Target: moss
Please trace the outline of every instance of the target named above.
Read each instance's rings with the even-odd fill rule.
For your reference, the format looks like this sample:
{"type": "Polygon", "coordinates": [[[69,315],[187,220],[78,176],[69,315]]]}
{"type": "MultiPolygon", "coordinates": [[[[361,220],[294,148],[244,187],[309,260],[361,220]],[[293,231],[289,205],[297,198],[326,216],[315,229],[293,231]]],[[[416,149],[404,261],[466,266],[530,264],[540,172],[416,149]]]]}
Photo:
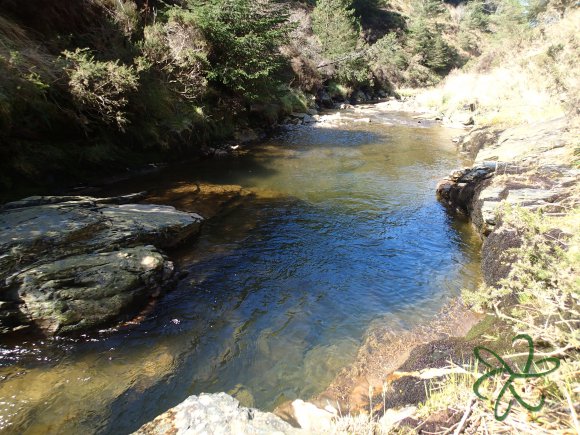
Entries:
{"type": "Polygon", "coordinates": [[[469,341],[479,338],[483,335],[489,333],[497,319],[494,316],[488,315],[487,316],[471,328],[467,334],[466,333],[465,339],[469,341]]]}

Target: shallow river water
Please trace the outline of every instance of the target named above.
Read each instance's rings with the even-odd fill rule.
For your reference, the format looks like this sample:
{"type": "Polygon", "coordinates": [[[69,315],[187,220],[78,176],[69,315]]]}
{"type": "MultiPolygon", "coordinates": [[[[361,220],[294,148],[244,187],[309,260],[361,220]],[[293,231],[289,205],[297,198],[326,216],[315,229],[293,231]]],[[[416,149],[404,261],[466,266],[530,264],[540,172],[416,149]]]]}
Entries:
{"type": "Polygon", "coordinates": [[[183,274],[175,289],[163,297],[139,325],[87,335],[82,338],[4,343],[0,349],[0,430],[12,433],[128,433],[193,393],[225,391],[235,395],[244,405],[270,410],[284,401],[309,397],[322,391],[332,380],[340,368],[352,362],[366,331],[372,324],[386,318],[406,329],[430,320],[448,300],[464,288],[479,284],[479,244],[469,226],[449,217],[433,196],[437,180],[462,163],[450,139],[456,133],[437,126],[425,126],[403,114],[375,113],[371,124],[347,121],[335,126],[300,127],[280,134],[254,147],[247,155],[234,159],[208,161],[171,168],[117,187],[117,193],[155,188],[157,193],[197,183],[237,184],[257,194],[223,216],[205,224],[201,237],[173,254],[183,274]]]}

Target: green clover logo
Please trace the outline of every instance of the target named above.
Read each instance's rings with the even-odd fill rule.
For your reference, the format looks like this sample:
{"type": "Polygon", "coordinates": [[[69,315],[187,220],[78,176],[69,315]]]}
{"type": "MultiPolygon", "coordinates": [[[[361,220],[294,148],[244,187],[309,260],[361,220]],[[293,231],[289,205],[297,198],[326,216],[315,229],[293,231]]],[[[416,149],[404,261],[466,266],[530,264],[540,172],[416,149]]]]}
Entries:
{"type": "Polygon", "coordinates": [[[535,405],[531,405],[524,400],[518,393],[512,383],[517,379],[538,378],[543,377],[557,370],[560,366],[560,359],[553,357],[547,357],[536,362],[537,366],[543,363],[549,364],[553,364],[552,368],[546,371],[537,373],[530,373],[534,355],[534,345],[531,337],[526,334],[519,334],[511,341],[514,343],[519,340],[525,340],[528,344],[528,355],[526,363],[521,373],[516,373],[498,354],[491,350],[481,346],[475,348],[474,353],[478,361],[487,367],[492,370],[481,376],[474,384],[473,389],[477,397],[484,400],[488,399],[478,391],[484,381],[497,375],[508,374],[509,378],[499,393],[496,399],[494,409],[494,415],[497,421],[505,421],[512,408],[511,400],[507,408],[503,414],[499,415],[499,407],[505,393],[509,390],[518,403],[528,410],[534,412],[541,410],[545,401],[545,395],[541,396],[539,403],[535,405]],[[497,361],[499,366],[494,366],[486,361],[481,355],[480,351],[485,351],[492,355],[497,361]]]}

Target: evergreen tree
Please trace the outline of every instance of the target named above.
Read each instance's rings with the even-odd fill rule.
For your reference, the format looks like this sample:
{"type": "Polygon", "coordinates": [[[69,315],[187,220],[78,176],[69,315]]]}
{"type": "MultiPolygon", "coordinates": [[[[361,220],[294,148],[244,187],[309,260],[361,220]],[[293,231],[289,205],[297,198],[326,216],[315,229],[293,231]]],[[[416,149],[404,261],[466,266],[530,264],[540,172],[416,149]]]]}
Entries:
{"type": "Polygon", "coordinates": [[[360,26],[354,14],[354,10],[350,9],[348,0],[319,0],[312,14],[312,22],[313,30],[320,40],[324,53],[332,59],[336,59],[356,50],[359,43],[360,26]]]}
{"type": "Polygon", "coordinates": [[[312,14],[312,24],[314,32],[320,40],[324,54],[328,58],[335,64],[339,81],[348,83],[361,83],[367,80],[367,67],[364,58],[364,44],[360,37],[360,24],[348,0],[319,0],[312,14]]]}
{"type": "Polygon", "coordinates": [[[201,7],[192,2],[191,9],[198,15],[198,23],[210,47],[208,58],[210,66],[207,76],[210,82],[242,97],[249,102],[265,98],[279,85],[276,75],[284,61],[278,48],[285,40],[289,31],[287,11],[273,0],[214,0],[201,7]]]}
{"type": "Polygon", "coordinates": [[[445,11],[443,4],[441,0],[415,0],[412,5],[414,14],[418,19],[434,19],[440,15],[445,11]]]}
{"type": "Polygon", "coordinates": [[[409,46],[413,54],[419,57],[419,63],[424,66],[440,74],[448,72],[455,63],[457,55],[456,51],[443,39],[435,24],[423,18],[420,18],[413,22],[410,28],[409,46]]]}

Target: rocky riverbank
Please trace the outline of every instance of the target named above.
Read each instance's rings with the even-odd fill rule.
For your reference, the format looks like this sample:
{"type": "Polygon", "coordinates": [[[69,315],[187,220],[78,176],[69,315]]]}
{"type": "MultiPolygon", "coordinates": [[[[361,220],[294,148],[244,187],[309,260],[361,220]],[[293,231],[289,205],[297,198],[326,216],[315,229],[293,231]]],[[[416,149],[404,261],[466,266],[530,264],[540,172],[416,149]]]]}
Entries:
{"type": "Polygon", "coordinates": [[[500,254],[521,244],[517,232],[502,221],[499,212],[502,206],[509,205],[535,211],[540,209],[545,216],[562,216],[579,205],[578,184],[580,177],[580,170],[572,165],[574,149],[574,137],[577,137],[578,129],[564,118],[559,118],[540,123],[513,127],[502,130],[492,127],[475,128],[462,138],[458,145],[461,151],[475,157],[474,166],[454,172],[437,186],[437,194],[441,201],[453,211],[467,215],[484,239],[482,250],[482,271],[486,284],[495,285],[509,273],[510,267],[500,254]]]}
{"type": "MultiPolygon", "coordinates": [[[[110,198],[76,197],[36,197],[5,205],[0,212],[2,257],[2,326],[7,333],[25,327],[37,327],[47,334],[64,334],[122,322],[134,316],[171,284],[176,272],[165,251],[196,235],[204,218],[211,217],[250,194],[237,186],[192,184],[157,193],[110,198]],[[170,202],[183,211],[154,204],[170,202]],[[47,216],[47,220],[35,221],[33,216],[47,216]]],[[[362,429],[371,421],[384,432],[398,423],[414,427],[424,421],[416,416],[416,405],[424,401],[430,382],[449,373],[449,361],[460,364],[469,358],[480,333],[472,328],[482,317],[458,302],[448,307],[432,324],[410,331],[398,331],[386,325],[369,333],[354,364],[344,369],[327,390],[309,403],[297,400],[279,407],[274,414],[241,407],[236,400],[224,394],[193,396],[141,428],[137,433],[232,433],[297,433],[327,433],[340,427],[347,431],[357,427],[362,429]],[[341,417],[350,412],[361,417],[341,417]]],[[[484,239],[484,275],[486,283],[492,284],[509,273],[509,267],[502,264],[499,253],[518,244],[517,233],[496,217],[501,204],[508,203],[557,215],[562,214],[577,204],[578,170],[563,162],[570,160],[573,130],[564,119],[556,119],[542,124],[501,130],[491,127],[476,127],[457,140],[459,149],[475,159],[474,165],[454,172],[438,185],[437,194],[452,212],[469,216],[484,239]]],[[[350,111],[375,122],[384,111],[406,109],[401,103],[388,102],[373,106],[348,108],[343,113],[323,115],[316,124],[322,127],[350,121],[350,111]]],[[[425,111],[416,115],[419,122],[437,122],[433,114],[425,111]]],[[[422,427],[437,428],[440,416],[436,416],[422,427]]]]}

